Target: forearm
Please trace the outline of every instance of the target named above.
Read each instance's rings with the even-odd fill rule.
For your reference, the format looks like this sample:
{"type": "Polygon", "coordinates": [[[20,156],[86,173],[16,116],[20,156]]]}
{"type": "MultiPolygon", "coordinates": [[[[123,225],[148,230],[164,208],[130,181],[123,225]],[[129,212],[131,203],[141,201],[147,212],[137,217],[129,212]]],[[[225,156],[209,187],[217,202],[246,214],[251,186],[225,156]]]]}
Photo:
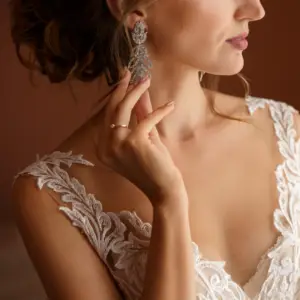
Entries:
{"type": "Polygon", "coordinates": [[[188,209],[187,205],[178,205],[178,201],[173,201],[174,204],[154,209],[153,223],[151,241],[149,248],[148,259],[146,271],[145,282],[142,300],[164,300],[168,299],[173,300],[196,300],[195,287],[194,268],[192,246],[192,242],[189,223],[188,209]]]}

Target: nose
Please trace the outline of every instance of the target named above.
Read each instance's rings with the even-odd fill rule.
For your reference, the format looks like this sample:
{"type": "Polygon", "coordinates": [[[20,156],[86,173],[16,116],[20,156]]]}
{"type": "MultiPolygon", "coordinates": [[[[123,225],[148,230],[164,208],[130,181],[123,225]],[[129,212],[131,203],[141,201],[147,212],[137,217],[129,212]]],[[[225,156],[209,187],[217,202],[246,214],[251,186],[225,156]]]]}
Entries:
{"type": "Polygon", "coordinates": [[[265,15],[265,10],[261,2],[261,0],[239,0],[240,4],[239,7],[236,12],[235,17],[237,20],[241,20],[256,21],[263,19],[265,15]]]}

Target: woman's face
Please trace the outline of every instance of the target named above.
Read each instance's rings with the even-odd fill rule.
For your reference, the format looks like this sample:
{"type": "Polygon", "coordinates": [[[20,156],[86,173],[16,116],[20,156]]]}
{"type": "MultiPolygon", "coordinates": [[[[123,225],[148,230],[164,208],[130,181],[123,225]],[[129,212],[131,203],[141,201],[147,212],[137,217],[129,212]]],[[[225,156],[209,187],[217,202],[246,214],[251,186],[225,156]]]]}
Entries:
{"type": "Polygon", "coordinates": [[[173,63],[178,63],[213,74],[220,75],[232,75],[238,73],[243,67],[244,62],[242,54],[242,50],[238,50],[225,41],[242,33],[249,32],[249,22],[263,19],[265,12],[260,0],[156,0],[147,10],[147,14],[146,23],[148,27],[148,45],[151,55],[155,60],[173,63]]]}

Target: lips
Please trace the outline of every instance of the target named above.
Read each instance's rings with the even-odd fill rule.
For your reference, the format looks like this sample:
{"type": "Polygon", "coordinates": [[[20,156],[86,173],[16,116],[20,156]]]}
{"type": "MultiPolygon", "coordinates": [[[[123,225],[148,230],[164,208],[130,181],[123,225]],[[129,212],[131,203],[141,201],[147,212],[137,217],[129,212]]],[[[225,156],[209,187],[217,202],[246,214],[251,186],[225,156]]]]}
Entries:
{"type": "Polygon", "coordinates": [[[241,34],[232,38],[231,38],[226,41],[234,41],[243,40],[247,38],[248,34],[248,32],[245,32],[241,34]]]}
{"type": "Polygon", "coordinates": [[[227,43],[231,44],[233,47],[239,50],[245,50],[248,46],[248,41],[245,39],[235,39],[227,41],[227,43]]]}
{"type": "Polygon", "coordinates": [[[239,50],[245,50],[248,46],[248,42],[246,38],[247,38],[248,34],[248,32],[245,32],[241,34],[232,38],[227,40],[226,42],[230,44],[235,48],[239,50]]]}

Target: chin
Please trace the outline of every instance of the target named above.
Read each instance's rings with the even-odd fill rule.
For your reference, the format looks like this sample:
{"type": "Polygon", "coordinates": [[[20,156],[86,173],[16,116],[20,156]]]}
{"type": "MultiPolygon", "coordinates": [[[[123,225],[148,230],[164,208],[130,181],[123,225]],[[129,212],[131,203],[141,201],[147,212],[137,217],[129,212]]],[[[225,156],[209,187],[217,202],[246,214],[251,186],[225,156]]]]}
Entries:
{"type": "Polygon", "coordinates": [[[234,66],[228,73],[230,73],[227,75],[235,75],[239,73],[243,70],[244,66],[244,63],[242,63],[242,64],[234,66]]]}
{"type": "Polygon", "coordinates": [[[228,58],[226,65],[223,64],[216,67],[209,71],[207,71],[207,73],[216,75],[225,76],[232,76],[237,74],[241,72],[244,67],[244,60],[241,55],[241,58],[233,59],[229,60],[228,58]]]}
{"type": "Polygon", "coordinates": [[[244,67],[239,67],[241,68],[236,68],[227,72],[224,74],[222,75],[232,76],[237,74],[241,72],[243,68],[244,67]]]}

